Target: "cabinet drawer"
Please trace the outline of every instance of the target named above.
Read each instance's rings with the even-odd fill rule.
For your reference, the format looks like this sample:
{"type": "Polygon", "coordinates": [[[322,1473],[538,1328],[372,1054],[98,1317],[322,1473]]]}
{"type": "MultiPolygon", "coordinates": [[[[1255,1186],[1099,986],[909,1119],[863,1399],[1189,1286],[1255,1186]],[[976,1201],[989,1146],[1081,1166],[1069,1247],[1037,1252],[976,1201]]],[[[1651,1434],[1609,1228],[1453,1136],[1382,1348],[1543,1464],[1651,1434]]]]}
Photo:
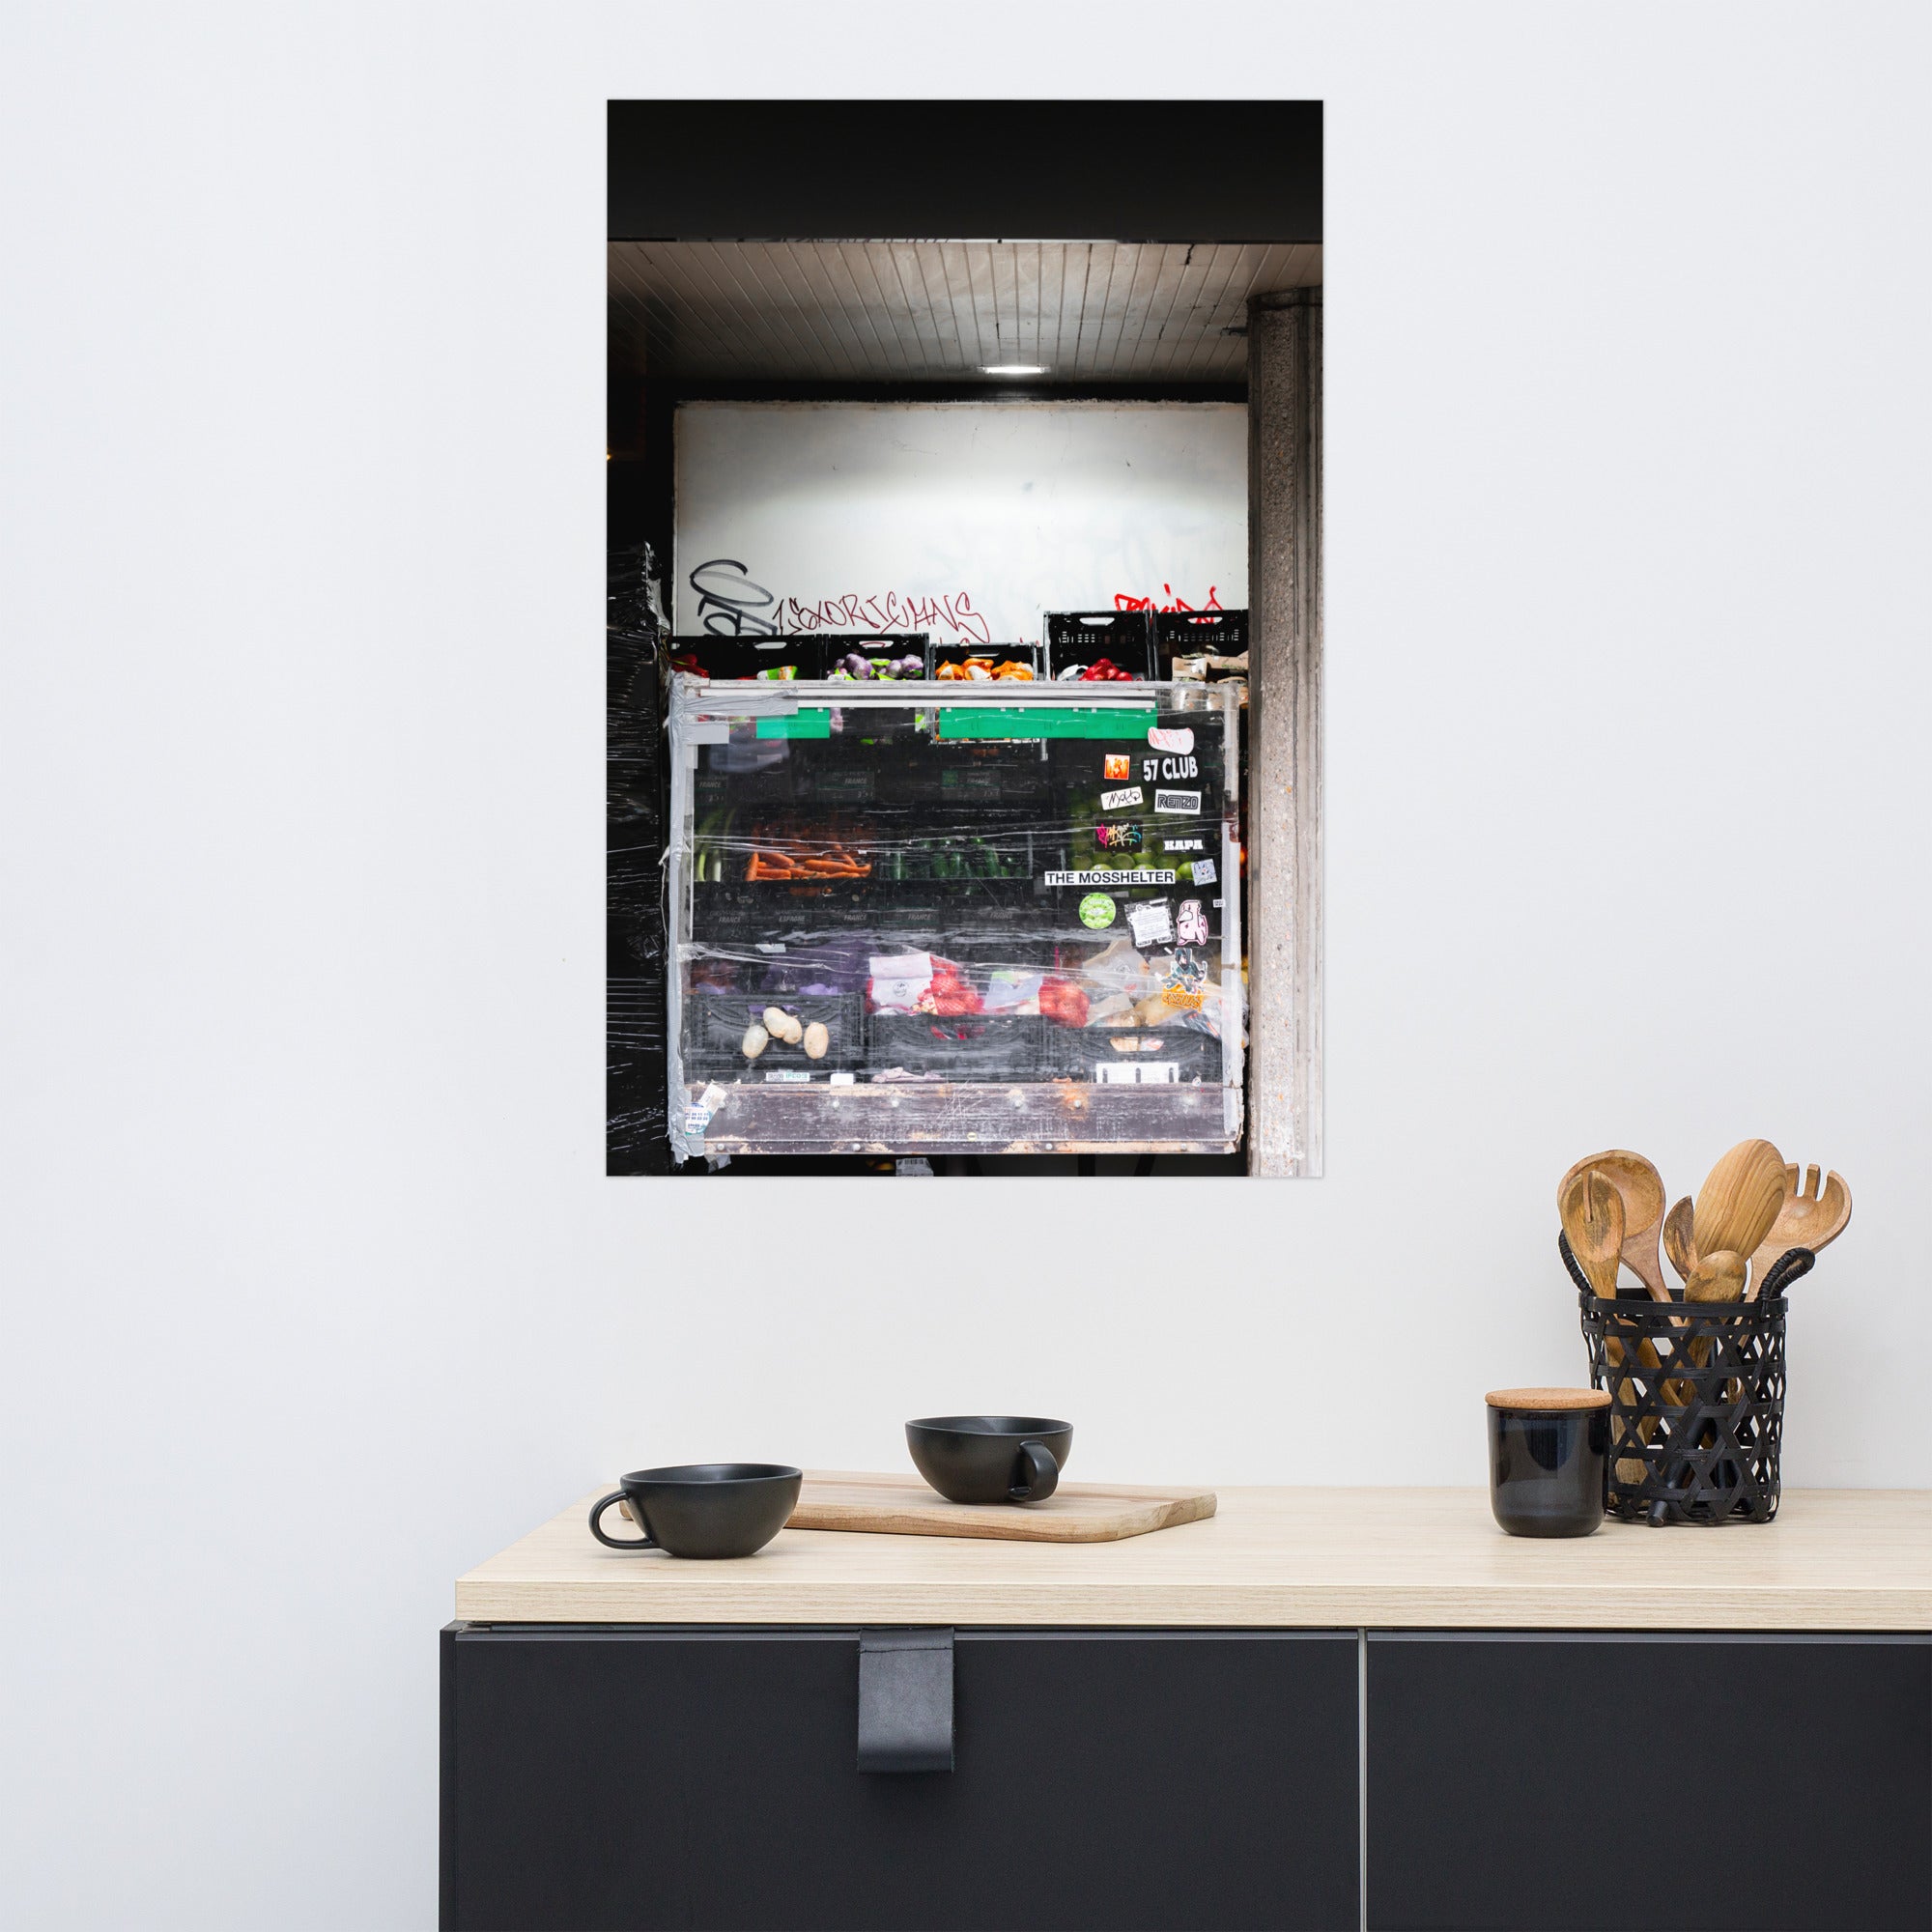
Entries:
{"type": "Polygon", "coordinates": [[[1607,1634],[1370,1635],[1367,1647],[1368,1925],[1537,1932],[1780,1932],[1837,1927],[1871,1932],[1932,1926],[1932,1641],[1927,1638],[1607,1634]]]}
{"type": "Polygon", "coordinates": [[[458,1932],[605,1932],[611,1928],[1352,1928],[1358,1923],[1357,1644],[1354,1633],[957,1632],[954,1654],[954,1771],[923,1775],[872,1776],[857,1771],[858,1630],[473,1629],[456,1626],[443,1634],[443,1921],[458,1932]]]}

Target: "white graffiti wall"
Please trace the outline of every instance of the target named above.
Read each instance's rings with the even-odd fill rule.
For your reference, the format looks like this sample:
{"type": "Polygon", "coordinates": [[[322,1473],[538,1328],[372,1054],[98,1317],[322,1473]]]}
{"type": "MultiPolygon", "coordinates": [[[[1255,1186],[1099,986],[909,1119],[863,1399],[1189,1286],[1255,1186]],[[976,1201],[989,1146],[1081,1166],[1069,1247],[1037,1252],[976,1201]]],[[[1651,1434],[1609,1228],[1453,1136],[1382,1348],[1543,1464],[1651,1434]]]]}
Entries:
{"type": "Polygon", "coordinates": [[[1246,601],[1246,409],[1237,403],[1039,402],[988,403],[690,403],[675,413],[674,626],[679,633],[794,633],[826,630],[929,631],[939,642],[1037,641],[1046,610],[1244,608],[1246,601]]]}

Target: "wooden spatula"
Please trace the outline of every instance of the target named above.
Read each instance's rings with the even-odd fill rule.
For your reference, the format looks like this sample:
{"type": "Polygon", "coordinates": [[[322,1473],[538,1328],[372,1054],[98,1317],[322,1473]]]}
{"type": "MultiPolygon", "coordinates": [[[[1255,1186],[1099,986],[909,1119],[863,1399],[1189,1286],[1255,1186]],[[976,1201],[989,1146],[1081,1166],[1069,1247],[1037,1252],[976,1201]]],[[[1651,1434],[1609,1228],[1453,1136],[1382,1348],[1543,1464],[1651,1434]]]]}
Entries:
{"type": "Polygon", "coordinates": [[[1785,1165],[1776,1147],[1762,1139],[1745,1141],[1726,1152],[1710,1172],[1696,1199],[1693,1226],[1694,1246],[1699,1256],[1710,1256],[1723,1250],[1747,1260],[1768,1237],[1785,1195],[1785,1165]]]}
{"type": "Polygon", "coordinates": [[[1613,1149],[1577,1162],[1564,1176],[1558,1190],[1559,1213],[1563,1199],[1577,1176],[1594,1168],[1611,1181],[1621,1198],[1624,1228],[1620,1257],[1641,1280],[1654,1300],[1671,1299],[1662,1280],[1659,1257],[1659,1235],[1664,1209],[1664,1190],[1656,1166],[1640,1154],[1613,1149]]]}
{"type": "Polygon", "coordinates": [[[1853,1205],[1846,1182],[1833,1171],[1820,1184],[1820,1168],[1809,1166],[1801,1187],[1799,1166],[1790,1163],[1784,1168],[1785,1187],[1778,1212],[1768,1236],[1752,1255],[1747,1298],[1756,1299],[1773,1265],[1793,1247],[1804,1247],[1815,1252],[1837,1237],[1849,1221],[1853,1205]]]}

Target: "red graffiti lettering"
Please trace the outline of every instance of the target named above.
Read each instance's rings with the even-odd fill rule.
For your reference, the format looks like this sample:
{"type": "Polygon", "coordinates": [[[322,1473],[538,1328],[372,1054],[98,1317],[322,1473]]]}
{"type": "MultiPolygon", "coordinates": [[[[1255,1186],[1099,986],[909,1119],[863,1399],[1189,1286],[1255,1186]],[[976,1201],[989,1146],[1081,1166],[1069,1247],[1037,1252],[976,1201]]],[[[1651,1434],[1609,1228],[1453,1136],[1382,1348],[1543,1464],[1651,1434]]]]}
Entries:
{"type": "Polygon", "coordinates": [[[1166,602],[1152,597],[1138,597],[1122,591],[1114,595],[1114,607],[1120,611],[1152,611],[1162,612],[1220,611],[1223,608],[1218,599],[1217,586],[1210,585],[1206,602],[1198,607],[1175,595],[1170,584],[1163,583],[1162,589],[1166,602]]]}

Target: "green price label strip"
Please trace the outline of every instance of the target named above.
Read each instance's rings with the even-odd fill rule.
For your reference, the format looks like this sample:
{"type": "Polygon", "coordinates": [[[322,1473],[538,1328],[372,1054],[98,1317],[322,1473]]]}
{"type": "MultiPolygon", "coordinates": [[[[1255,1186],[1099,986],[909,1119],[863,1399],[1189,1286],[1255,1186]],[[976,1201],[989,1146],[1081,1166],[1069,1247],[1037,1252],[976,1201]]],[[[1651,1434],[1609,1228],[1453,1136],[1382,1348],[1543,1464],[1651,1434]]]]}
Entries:
{"type": "Polygon", "coordinates": [[[755,736],[759,739],[828,739],[831,734],[830,708],[805,708],[790,716],[767,716],[756,719],[755,736]]]}
{"type": "Polygon", "coordinates": [[[1140,738],[1159,722],[1155,707],[1091,709],[1055,705],[1003,707],[972,704],[944,707],[939,713],[940,739],[1024,739],[1075,738],[1115,740],[1140,738]]]}

